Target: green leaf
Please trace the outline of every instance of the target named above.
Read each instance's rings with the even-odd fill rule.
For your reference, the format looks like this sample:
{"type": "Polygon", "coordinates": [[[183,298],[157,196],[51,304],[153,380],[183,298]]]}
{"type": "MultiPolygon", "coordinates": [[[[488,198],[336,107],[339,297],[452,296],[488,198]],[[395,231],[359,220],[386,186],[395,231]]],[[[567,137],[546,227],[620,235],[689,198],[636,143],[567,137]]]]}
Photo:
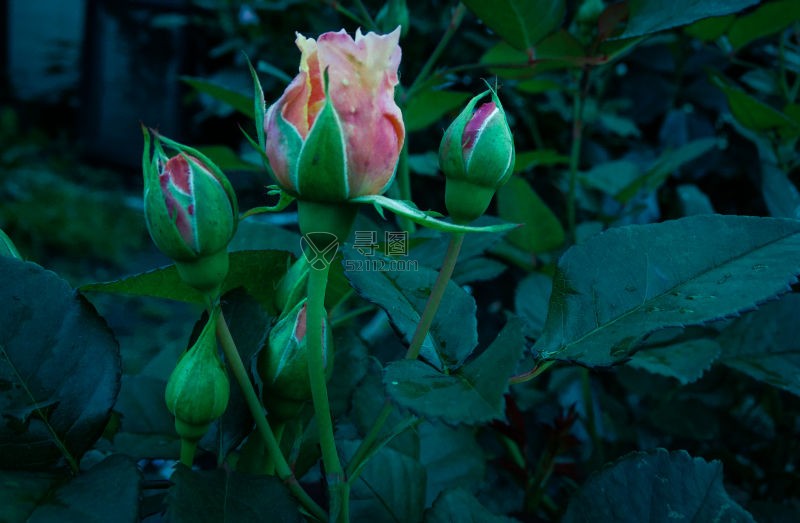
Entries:
{"type": "Polygon", "coordinates": [[[728,31],[728,39],[734,50],[738,50],[757,39],[779,32],[800,19],[800,4],[795,0],[779,0],[764,3],[753,12],[737,18],[730,27],[728,31]]]}
{"type": "Polygon", "coordinates": [[[726,96],[731,112],[736,120],[746,128],[759,132],[773,130],[781,130],[785,128],[797,127],[797,123],[781,112],[755,98],[739,88],[731,86],[719,76],[713,76],[713,80],[726,96]]]}
{"type": "Polygon", "coordinates": [[[683,184],[676,187],[676,196],[678,201],[678,205],[683,215],[688,216],[700,214],[714,214],[713,206],[710,200],[706,194],[702,192],[700,188],[693,184],[683,184]]]}
{"type": "Polygon", "coordinates": [[[638,164],[628,160],[617,160],[600,164],[594,167],[590,170],[579,174],[579,180],[584,186],[601,191],[611,196],[615,196],[620,193],[627,187],[631,186],[636,180],[642,176],[642,170],[638,164]]]}
{"type": "Polygon", "coordinates": [[[656,224],[627,226],[608,230],[568,250],[559,261],[554,280],[548,316],[542,336],[533,349],[544,357],[579,361],[587,365],[609,365],[630,357],[647,335],[664,328],[697,325],[739,313],[788,290],[800,271],[800,221],[740,216],[700,215],[656,224]]]}
{"type": "Polygon", "coordinates": [[[541,273],[532,273],[520,282],[515,291],[515,312],[524,322],[524,333],[528,336],[535,338],[540,336],[547,315],[548,305],[552,290],[552,277],[541,273]]]}
{"type": "Polygon", "coordinates": [[[703,138],[687,143],[676,149],[663,153],[654,164],[645,174],[633,181],[615,195],[616,199],[622,202],[627,202],[641,190],[652,192],[658,189],[666,180],[672,174],[683,165],[694,160],[713,149],[717,143],[715,138],[703,138]]]}
{"type": "Polygon", "coordinates": [[[587,60],[586,53],[583,47],[575,37],[565,30],[560,30],[540,41],[535,47],[531,56],[527,53],[514,48],[505,42],[501,42],[491,48],[481,56],[480,62],[494,74],[507,78],[521,78],[549,71],[583,65],[587,60]],[[513,63],[518,67],[508,67],[513,63]]]}
{"type": "Polygon", "coordinates": [[[510,518],[495,515],[490,512],[471,494],[467,491],[461,488],[444,491],[435,501],[432,507],[425,512],[425,523],[450,523],[454,522],[465,523],[510,523],[516,521],[510,518]]]}
{"type": "Polygon", "coordinates": [[[408,161],[409,169],[414,173],[426,176],[435,176],[439,172],[438,153],[433,151],[427,151],[429,152],[418,154],[409,154],[408,161]]]}
{"type": "Polygon", "coordinates": [[[450,112],[459,109],[472,96],[468,93],[442,90],[427,89],[414,95],[409,101],[403,113],[403,118],[407,133],[423,129],[438,121],[441,117],[450,112]]]}
{"type": "MultiPolygon", "coordinates": [[[[410,343],[439,272],[421,266],[415,271],[359,271],[358,260],[374,260],[375,258],[360,258],[356,251],[346,251],[345,273],[352,286],[360,296],[385,310],[394,326],[403,336],[406,343],[410,343]]],[[[451,280],[448,284],[428,335],[422,345],[421,355],[439,369],[460,366],[478,344],[475,299],[451,280]]]]}
{"type": "Polygon", "coordinates": [[[416,223],[438,231],[447,232],[503,232],[518,227],[518,224],[510,224],[506,223],[494,225],[476,227],[478,226],[459,225],[434,218],[427,213],[418,209],[409,202],[391,199],[380,195],[375,195],[371,196],[363,196],[349,200],[354,203],[370,204],[375,206],[379,213],[383,209],[387,209],[401,216],[408,218],[416,223]]]}
{"type": "Polygon", "coordinates": [[[425,418],[443,421],[452,425],[464,424],[473,425],[504,417],[505,407],[503,396],[508,388],[508,381],[520,357],[523,346],[520,320],[512,318],[489,347],[474,360],[449,374],[444,374],[419,360],[402,360],[391,363],[386,369],[384,379],[388,394],[396,403],[425,418]]]}
{"type": "Polygon", "coordinates": [[[417,430],[420,436],[420,460],[427,472],[426,506],[431,504],[443,491],[456,488],[475,489],[482,481],[486,472],[486,459],[483,450],[476,440],[475,430],[469,427],[459,427],[455,428],[439,423],[422,423],[417,430]]]}
{"type": "Polygon", "coordinates": [[[565,165],[569,163],[569,157],[563,155],[554,150],[544,149],[532,151],[524,151],[516,154],[515,158],[514,173],[523,172],[538,166],[565,165]]]}
{"type": "Polygon", "coordinates": [[[735,15],[726,15],[724,16],[702,19],[689,26],[685,29],[686,34],[706,42],[715,40],[723,36],[736,18],[735,15]]]}
{"type": "Polygon", "coordinates": [[[797,188],[788,177],[780,168],[773,164],[762,160],[761,165],[761,189],[764,200],[771,215],[775,217],[798,219],[800,218],[800,193],[797,188]]]}
{"type": "Polygon", "coordinates": [[[516,177],[512,177],[507,184],[500,188],[497,194],[498,213],[502,219],[523,224],[521,228],[509,232],[506,237],[509,242],[530,253],[540,253],[550,251],[560,246],[564,242],[565,236],[563,228],[558,219],[524,179],[516,177]]]}
{"type": "Polygon", "coordinates": [[[229,147],[222,145],[214,145],[210,146],[198,147],[197,149],[207,157],[223,171],[235,171],[260,172],[264,169],[259,165],[242,160],[236,152],[229,147]]]}
{"type": "Polygon", "coordinates": [[[113,446],[116,451],[138,459],[147,458],[165,458],[178,459],[180,448],[180,441],[174,429],[174,418],[167,409],[164,400],[166,380],[144,375],[123,375],[119,397],[114,409],[121,416],[119,431],[113,435],[113,446]]]}
{"type": "Polygon", "coordinates": [[[778,301],[763,305],[759,310],[749,313],[736,320],[721,333],[718,339],[722,347],[721,363],[746,374],[757,380],[788,391],[796,395],[800,395],[800,350],[797,341],[800,337],[800,330],[796,315],[800,308],[800,294],[789,294],[778,301]]]}
{"type": "Polygon", "coordinates": [[[589,478],[581,488],[572,498],[562,521],[568,523],[611,521],[618,523],[673,523],[677,521],[723,521],[731,523],[754,522],[752,516],[728,496],[723,484],[722,465],[719,461],[707,462],[701,458],[693,458],[684,451],[667,452],[664,448],[649,452],[635,452],[627,455],[589,478]]]}
{"type": "Polygon", "coordinates": [[[463,3],[491,29],[512,46],[522,51],[530,49],[543,38],[557,29],[560,25],[564,16],[566,6],[564,0],[498,0],[492,3],[479,0],[467,0],[463,3]]]}
{"type": "MultiPolygon", "coordinates": [[[[389,447],[383,447],[366,464],[363,470],[351,486],[350,497],[351,521],[368,521],[372,523],[391,523],[421,521],[425,502],[425,489],[426,475],[425,470],[418,461],[389,447]]],[[[353,447],[349,453],[355,452],[355,442],[347,442],[353,447]]]]}
{"type": "Polygon", "coordinates": [[[635,353],[628,364],[634,367],[653,373],[674,378],[685,385],[699,379],[703,374],[712,365],[719,355],[721,350],[718,342],[714,340],[702,339],[689,340],[655,348],[648,348],[635,353]]]}
{"type": "Polygon", "coordinates": [[[629,0],[628,5],[629,14],[628,23],[624,32],[618,38],[625,38],[649,34],[676,27],[689,24],[701,19],[726,15],[737,12],[758,3],[760,0],[709,0],[705,1],[689,0],[629,0]]]}
{"type": "Polygon", "coordinates": [[[110,329],[89,303],[74,292],[64,280],[35,264],[0,256],[0,356],[0,413],[0,440],[3,450],[0,454],[0,468],[45,468],[63,458],[75,469],[81,456],[98,438],[108,420],[119,390],[121,373],[119,347],[110,329]]]}
{"type": "Polygon", "coordinates": [[[30,523],[48,523],[56,521],[60,523],[106,523],[110,521],[123,523],[139,521],[140,474],[134,462],[128,458],[118,455],[112,455],[70,481],[59,486],[53,491],[47,493],[46,497],[39,502],[36,508],[26,521],[30,523]]]}
{"type": "Polygon", "coordinates": [[[199,78],[187,76],[182,76],[181,80],[188,84],[200,93],[206,94],[229,105],[236,110],[251,119],[254,119],[254,105],[251,98],[239,92],[207,80],[199,78]]]}
{"type": "MultiPolygon", "coordinates": [[[[562,84],[558,81],[547,79],[532,79],[517,83],[516,90],[531,94],[537,94],[549,91],[558,91],[562,89],[562,84]]],[[[517,161],[519,161],[519,156],[517,156],[517,161]]],[[[538,151],[533,151],[533,153],[540,152],[538,151]]],[[[548,152],[546,150],[541,152],[548,152]]]]}
{"type": "Polygon", "coordinates": [[[221,469],[206,471],[193,471],[179,464],[171,477],[173,484],[168,493],[165,521],[169,523],[206,523],[262,521],[268,518],[270,522],[281,523],[300,523],[304,521],[294,500],[287,489],[276,476],[254,476],[221,469]]]}
{"type": "MultiPolygon", "coordinates": [[[[230,253],[230,269],[223,286],[223,293],[239,287],[244,287],[249,294],[258,300],[267,311],[273,312],[277,310],[274,301],[274,293],[277,283],[286,271],[291,260],[291,254],[283,251],[267,250],[239,251],[230,253]]],[[[102,292],[135,296],[146,296],[200,304],[205,304],[203,295],[182,282],[174,266],[168,266],[109,282],[86,284],[79,289],[85,292],[102,292]]]]}

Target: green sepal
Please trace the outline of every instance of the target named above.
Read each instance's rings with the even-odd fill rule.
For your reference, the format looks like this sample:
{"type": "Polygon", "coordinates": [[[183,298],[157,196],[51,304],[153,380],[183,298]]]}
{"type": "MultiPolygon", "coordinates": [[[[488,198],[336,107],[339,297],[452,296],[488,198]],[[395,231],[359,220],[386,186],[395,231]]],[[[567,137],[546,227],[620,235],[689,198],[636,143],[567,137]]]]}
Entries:
{"type": "Polygon", "coordinates": [[[262,164],[271,179],[276,180],[274,173],[269,163],[269,159],[266,153],[266,149],[261,147],[258,142],[251,137],[241,126],[239,126],[240,130],[245,138],[248,142],[259,155],[262,161],[262,164]]]}
{"type": "Polygon", "coordinates": [[[341,122],[332,102],[328,88],[327,69],[324,76],[326,96],[325,104],[312,126],[300,152],[297,169],[298,193],[303,200],[334,202],[347,200],[349,193],[348,174],[345,137],[341,122]]]}
{"type": "Polygon", "coordinates": [[[472,232],[501,232],[513,229],[521,225],[508,223],[479,227],[455,224],[439,220],[433,217],[428,213],[424,212],[406,202],[395,200],[379,195],[372,195],[370,196],[364,196],[349,200],[353,203],[368,204],[374,205],[376,209],[384,209],[389,210],[398,215],[403,216],[411,220],[420,225],[436,230],[447,232],[467,233],[472,232]]]}
{"type": "Polygon", "coordinates": [[[280,148],[286,158],[288,174],[292,187],[290,188],[283,188],[296,196],[299,194],[298,173],[299,158],[304,145],[304,141],[298,130],[292,124],[285,120],[279,109],[276,119],[279,131],[280,148]]]}
{"type": "Polygon", "coordinates": [[[153,146],[153,150],[151,155],[151,141],[150,132],[146,127],[142,126],[144,145],[142,160],[142,166],[144,181],[144,202],[145,210],[144,214],[147,228],[153,241],[159,249],[174,260],[189,261],[196,259],[198,254],[186,244],[178,229],[174,219],[170,216],[159,181],[160,168],[159,162],[166,164],[168,158],[162,148],[157,133],[153,146]]]}
{"type": "Polygon", "coordinates": [[[261,152],[266,150],[265,132],[264,127],[265,121],[266,107],[264,95],[262,87],[256,71],[246,54],[244,55],[253,80],[254,90],[254,117],[257,136],[261,152]]]}
{"type": "MultiPolygon", "coordinates": [[[[222,179],[211,180],[208,176],[195,173],[194,178],[194,194],[195,216],[205,217],[202,222],[196,224],[198,252],[203,253],[215,253],[227,247],[233,237],[238,226],[238,212],[234,207],[234,203],[226,193],[223,184],[218,184],[222,179]]],[[[187,161],[191,168],[206,169],[204,165],[199,164],[184,152],[180,155],[187,161]]]]}
{"type": "MultiPolygon", "coordinates": [[[[304,403],[312,398],[311,387],[308,372],[308,350],[307,335],[299,339],[295,336],[298,327],[299,315],[308,300],[302,299],[290,310],[286,310],[275,325],[270,331],[267,344],[258,355],[257,368],[263,384],[262,398],[271,420],[283,421],[297,414],[304,403]]],[[[330,377],[333,367],[333,340],[330,325],[324,317],[324,349],[323,360],[326,370],[326,378],[330,377]]]]}
{"type": "Polygon", "coordinates": [[[19,252],[13,242],[8,236],[5,232],[0,229],[0,256],[5,257],[15,258],[21,260],[23,260],[19,252]]]}
{"type": "Polygon", "coordinates": [[[487,89],[487,90],[471,99],[462,111],[446,130],[441,142],[439,150],[439,161],[441,170],[447,176],[466,176],[466,167],[463,156],[462,138],[465,129],[473,115],[475,107],[479,101],[492,91],[487,89]]]}
{"type": "Polygon", "coordinates": [[[274,296],[277,305],[280,310],[285,311],[293,309],[304,297],[306,292],[308,276],[310,269],[306,256],[300,256],[290,267],[278,283],[274,296]]]}
{"type": "Polygon", "coordinates": [[[277,195],[279,196],[279,200],[274,206],[262,206],[251,209],[244,213],[241,217],[242,220],[250,216],[270,212],[280,212],[289,206],[296,198],[276,185],[272,185],[268,187],[268,195],[272,196],[277,195]]]}

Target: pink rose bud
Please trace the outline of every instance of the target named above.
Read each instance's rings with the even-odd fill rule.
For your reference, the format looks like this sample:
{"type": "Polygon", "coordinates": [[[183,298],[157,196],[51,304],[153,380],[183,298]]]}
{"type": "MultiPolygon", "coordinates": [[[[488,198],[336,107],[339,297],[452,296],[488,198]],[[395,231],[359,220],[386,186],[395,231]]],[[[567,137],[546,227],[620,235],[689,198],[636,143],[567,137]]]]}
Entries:
{"type": "Polygon", "coordinates": [[[227,273],[228,261],[226,248],[235,233],[238,221],[238,209],[235,194],[225,175],[207,158],[195,150],[169,141],[169,145],[180,152],[171,158],[167,157],[161,146],[162,137],[156,136],[154,153],[150,159],[150,134],[145,130],[145,148],[143,164],[145,182],[144,207],[147,227],[154,242],[160,250],[175,261],[179,272],[185,282],[202,291],[211,291],[219,286],[227,273]]]}
{"type": "Polygon", "coordinates": [[[499,99],[494,91],[486,91],[472,99],[446,131],[441,143],[439,153],[440,166],[446,177],[446,205],[449,213],[457,220],[466,222],[474,220],[485,212],[496,190],[507,182],[513,171],[515,154],[512,134],[507,122],[505,113],[499,99]],[[479,101],[491,92],[492,101],[484,103],[476,108],[479,101]]]}
{"type": "Polygon", "coordinates": [[[394,88],[398,81],[397,74],[401,53],[398,43],[400,28],[387,35],[363,34],[358,29],[354,40],[344,31],[323,33],[316,41],[297,34],[296,44],[301,50],[300,71],[277,101],[269,109],[265,117],[266,151],[270,165],[281,187],[302,200],[322,202],[339,202],[365,195],[381,194],[387,189],[393,177],[405,134],[401,111],[394,101],[394,88]]]}
{"type": "MultiPolygon", "coordinates": [[[[269,333],[268,342],[259,353],[257,363],[258,372],[263,384],[262,398],[272,419],[289,419],[296,416],[300,407],[312,397],[308,368],[308,344],[306,338],[306,299],[284,313],[269,333]]],[[[333,342],[331,329],[327,319],[323,319],[322,329],[324,344],[322,357],[329,378],[333,368],[333,342]]]]}

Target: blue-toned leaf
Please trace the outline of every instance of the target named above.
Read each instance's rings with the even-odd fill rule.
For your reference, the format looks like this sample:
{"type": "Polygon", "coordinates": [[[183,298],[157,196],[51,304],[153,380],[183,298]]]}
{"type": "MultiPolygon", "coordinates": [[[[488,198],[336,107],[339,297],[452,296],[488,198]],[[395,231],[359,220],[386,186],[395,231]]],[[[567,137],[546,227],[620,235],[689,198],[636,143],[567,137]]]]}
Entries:
{"type": "Polygon", "coordinates": [[[627,358],[635,352],[647,335],[664,328],[696,325],[737,314],[787,291],[800,272],[800,221],[740,216],[699,215],[657,224],[627,226],[608,230],[567,251],[558,263],[549,310],[543,333],[534,348],[542,357],[572,360],[588,365],[609,365],[627,358]]]}

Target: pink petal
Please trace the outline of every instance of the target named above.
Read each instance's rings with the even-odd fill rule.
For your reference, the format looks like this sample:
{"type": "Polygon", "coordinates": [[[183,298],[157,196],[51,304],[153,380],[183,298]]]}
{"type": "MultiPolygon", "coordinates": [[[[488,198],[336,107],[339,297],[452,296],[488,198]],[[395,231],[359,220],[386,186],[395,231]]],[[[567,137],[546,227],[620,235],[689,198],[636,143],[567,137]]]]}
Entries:
{"type": "Polygon", "coordinates": [[[381,192],[391,179],[404,139],[404,130],[401,111],[394,101],[394,87],[398,83],[397,71],[402,53],[398,45],[400,33],[399,28],[389,35],[363,34],[357,30],[355,41],[344,31],[322,34],[317,42],[320,69],[328,68],[330,96],[341,119],[347,140],[350,197],[381,192]]]}
{"type": "Polygon", "coordinates": [[[466,152],[473,147],[478,135],[488,121],[498,110],[494,102],[488,102],[479,106],[466,126],[462,135],[462,147],[465,152],[465,157],[468,153],[466,152]]]}

